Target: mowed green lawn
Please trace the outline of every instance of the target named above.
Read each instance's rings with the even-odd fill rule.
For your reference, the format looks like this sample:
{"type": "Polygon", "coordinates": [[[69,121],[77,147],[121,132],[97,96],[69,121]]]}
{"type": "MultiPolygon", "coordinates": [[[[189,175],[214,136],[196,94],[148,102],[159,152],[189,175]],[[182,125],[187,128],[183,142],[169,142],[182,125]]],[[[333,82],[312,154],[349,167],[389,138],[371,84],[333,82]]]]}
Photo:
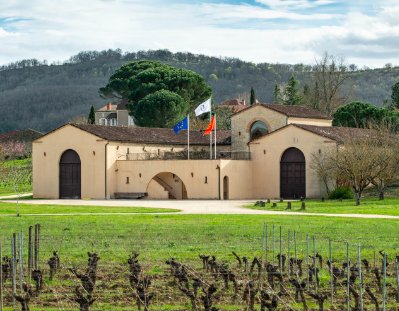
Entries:
{"type": "MultiPolygon", "coordinates": [[[[356,214],[371,214],[388,215],[399,216],[399,198],[389,198],[384,200],[380,200],[372,198],[366,198],[361,201],[361,206],[355,206],[355,200],[326,200],[325,202],[321,202],[321,200],[308,200],[305,202],[306,206],[306,210],[301,212],[301,202],[297,201],[292,202],[292,207],[291,211],[309,213],[356,214]]],[[[273,209],[272,203],[268,204],[264,207],[258,207],[253,204],[247,205],[246,207],[259,210],[267,210],[284,211],[287,207],[287,202],[277,202],[277,207],[273,209]]]]}
{"type": "Polygon", "coordinates": [[[19,215],[34,214],[69,214],[92,213],[110,213],[112,217],[112,213],[153,213],[174,212],[178,212],[178,209],[155,208],[139,207],[118,207],[96,206],[91,206],[85,205],[79,206],[57,205],[46,204],[40,205],[30,204],[25,200],[23,198],[19,204],[14,203],[5,201],[0,201],[0,215],[15,215],[19,212],[19,215]]]}
{"type": "MultiPolygon", "coordinates": [[[[53,250],[58,250],[64,263],[85,264],[88,251],[95,251],[100,255],[102,263],[113,262],[124,263],[131,252],[136,251],[142,254],[142,261],[157,263],[160,267],[167,258],[174,257],[184,261],[197,260],[199,254],[212,254],[223,260],[234,261],[231,252],[235,251],[242,256],[250,256],[261,255],[261,247],[262,231],[265,223],[269,228],[269,246],[271,255],[271,226],[275,224],[275,255],[277,255],[279,246],[279,226],[282,226],[282,247],[285,252],[287,248],[287,230],[297,230],[297,240],[298,255],[304,258],[306,250],[305,233],[316,237],[316,249],[324,256],[328,256],[328,238],[332,238],[334,258],[344,259],[346,241],[351,242],[351,255],[355,261],[358,242],[362,245],[362,255],[372,260],[375,251],[386,250],[392,259],[399,249],[399,220],[367,219],[303,216],[232,215],[177,215],[169,214],[147,215],[142,214],[132,215],[110,215],[104,216],[11,216],[0,216],[0,234],[5,246],[6,254],[10,248],[10,239],[13,232],[23,231],[27,242],[26,234],[30,225],[40,223],[42,227],[41,253],[40,257],[45,263],[53,250]]],[[[65,211],[72,207],[58,206],[65,211]]],[[[293,247],[291,237],[291,252],[293,247]]]]}

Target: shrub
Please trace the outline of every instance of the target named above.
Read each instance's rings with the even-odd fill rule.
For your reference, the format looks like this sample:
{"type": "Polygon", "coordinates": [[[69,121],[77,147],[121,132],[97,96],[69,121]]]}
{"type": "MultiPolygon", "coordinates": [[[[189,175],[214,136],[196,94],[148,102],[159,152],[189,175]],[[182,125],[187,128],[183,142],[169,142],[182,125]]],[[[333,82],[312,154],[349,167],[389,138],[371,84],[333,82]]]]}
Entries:
{"type": "Polygon", "coordinates": [[[353,194],[352,190],[348,187],[344,186],[340,186],[342,187],[338,187],[330,193],[329,198],[330,199],[353,199],[353,194]]]}

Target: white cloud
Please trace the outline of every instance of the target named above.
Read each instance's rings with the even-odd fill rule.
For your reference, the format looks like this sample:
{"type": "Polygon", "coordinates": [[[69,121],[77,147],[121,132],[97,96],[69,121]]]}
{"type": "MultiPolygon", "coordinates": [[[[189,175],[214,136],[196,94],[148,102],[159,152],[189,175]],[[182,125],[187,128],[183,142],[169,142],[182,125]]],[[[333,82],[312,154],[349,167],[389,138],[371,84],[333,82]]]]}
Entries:
{"type": "Polygon", "coordinates": [[[330,0],[289,0],[285,1],[269,0],[258,0],[271,7],[244,4],[198,3],[175,3],[171,1],[152,0],[147,2],[136,0],[125,1],[121,0],[108,1],[92,0],[63,0],[58,1],[46,0],[26,1],[0,2],[0,35],[0,64],[25,58],[47,59],[51,61],[66,59],[82,50],[95,50],[118,48],[129,51],[165,48],[174,51],[187,51],[217,56],[236,57],[255,62],[312,63],[315,57],[327,50],[331,53],[343,54],[349,62],[355,62],[361,65],[380,66],[388,62],[399,64],[399,22],[396,17],[399,12],[399,7],[383,1],[377,15],[372,16],[361,13],[343,12],[339,15],[315,13],[310,15],[293,9],[321,6],[331,2],[330,0]],[[1,18],[14,18],[5,26],[1,24],[1,18]]]}
{"type": "Polygon", "coordinates": [[[314,1],[308,0],[256,0],[256,2],[266,5],[271,8],[274,9],[294,10],[301,9],[307,9],[325,5],[330,4],[337,2],[338,1],[330,0],[312,0],[314,1]]]}

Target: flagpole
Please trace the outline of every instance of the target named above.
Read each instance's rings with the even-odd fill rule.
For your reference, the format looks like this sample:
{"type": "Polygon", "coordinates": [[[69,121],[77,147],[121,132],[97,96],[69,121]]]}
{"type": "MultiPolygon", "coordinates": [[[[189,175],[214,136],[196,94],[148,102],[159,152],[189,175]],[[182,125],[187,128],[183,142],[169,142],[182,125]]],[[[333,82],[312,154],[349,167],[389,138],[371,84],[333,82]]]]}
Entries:
{"type": "Polygon", "coordinates": [[[216,112],[214,115],[214,120],[215,124],[214,129],[215,133],[214,142],[215,146],[214,144],[214,157],[216,161],[217,157],[217,140],[216,133],[217,127],[216,112]]]}
{"type": "MultiPolygon", "coordinates": [[[[212,133],[210,133],[210,159],[212,159],[212,133]]],[[[212,119],[212,112],[210,108],[210,123],[212,119]]]]}
{"type": "Polygon", "coordinates": [[[190,124],[189,115],[187,115],[187,126],[188,124],[187,136],[188,150],[187,148],[188,154],[188,161],[190,158],[190,136],[189,138],[190,132],[190,124]]]}

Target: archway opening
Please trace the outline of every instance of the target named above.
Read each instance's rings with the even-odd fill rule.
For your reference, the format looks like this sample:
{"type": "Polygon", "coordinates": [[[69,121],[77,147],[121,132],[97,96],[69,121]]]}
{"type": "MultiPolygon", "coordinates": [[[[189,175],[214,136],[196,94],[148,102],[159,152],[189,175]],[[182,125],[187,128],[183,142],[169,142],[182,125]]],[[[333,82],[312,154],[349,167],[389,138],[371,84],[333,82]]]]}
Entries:
{"type": "Polygon", "coordinates": [[[263,136],[269,132],[268,126],[262,121],[258,120],[251,125],[250,132],[250,138],[251,140],[256,139],[262,136],[263,136]]]}
{"type": "Polygon", "coordinates": [[[280,167],[280,197],[286,199],[297,199],[306,197],[306,164],[304,154],[297,148],[293,147],[286,149],[281,158],[280,167]]]}
{"type": "Polygon", "coordinates": [[[223,198],[224,200],[228,200],[229,198],[229,178],[228,176],[224,176],[223,181],[223,198]]]}
{"type": "Polygon", "coordinates": [[[159,173],[151,179],[147,187],[146,191],[148,194],[147,199],[176,199],[178,200],[187,199],[187,192],[186,187],[183,181],[176,175],[170,172],[163,172],[159,173]]]}
{"type": "Polygon", "coordinates": [[[59,195],[60,199],[81,199],[81,163],[80,158],[76,151],[69,149],[64,152],[61,157],[59,165],[59,195]]]}

